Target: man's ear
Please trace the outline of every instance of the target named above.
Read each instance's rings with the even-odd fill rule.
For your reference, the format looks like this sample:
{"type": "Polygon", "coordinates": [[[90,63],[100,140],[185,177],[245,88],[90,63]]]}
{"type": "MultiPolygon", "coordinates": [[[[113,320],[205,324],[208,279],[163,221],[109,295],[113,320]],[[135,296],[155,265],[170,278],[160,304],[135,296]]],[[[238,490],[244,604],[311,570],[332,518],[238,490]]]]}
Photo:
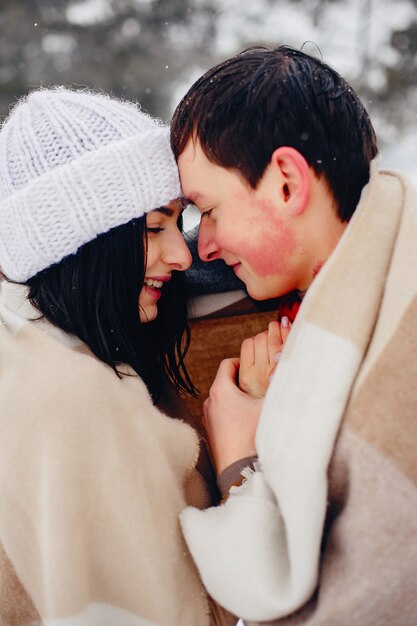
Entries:
{"type": "Polygon", "coordinates": [[[280,197],[288,211],[293,215],[298,215],[302,214],[307,206],[310,194],[310,169],[307,162],[300,152],[291,147],[283,146],[274,151],[271,158],[271,162],[279,171],[280,190],[279,188],[280,197]]]}

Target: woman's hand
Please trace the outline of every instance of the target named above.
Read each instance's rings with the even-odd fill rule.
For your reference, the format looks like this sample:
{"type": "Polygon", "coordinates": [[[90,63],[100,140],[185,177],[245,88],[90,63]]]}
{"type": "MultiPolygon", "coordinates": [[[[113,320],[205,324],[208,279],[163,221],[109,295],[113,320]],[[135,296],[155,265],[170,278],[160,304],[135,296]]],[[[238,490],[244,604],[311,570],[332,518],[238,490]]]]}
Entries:
{"type": "Polygon", "coordinates": [[[280,355],[291,328],[291,324],[287,317],[283,317],[281,323],[277,321],[273,321],[269,323],[268,330],[246,339],[241,344],[240,363],[238,383],[240,389],[253,398],[263,398],[269,385],[270,378],[278,363],[280,355]]]}

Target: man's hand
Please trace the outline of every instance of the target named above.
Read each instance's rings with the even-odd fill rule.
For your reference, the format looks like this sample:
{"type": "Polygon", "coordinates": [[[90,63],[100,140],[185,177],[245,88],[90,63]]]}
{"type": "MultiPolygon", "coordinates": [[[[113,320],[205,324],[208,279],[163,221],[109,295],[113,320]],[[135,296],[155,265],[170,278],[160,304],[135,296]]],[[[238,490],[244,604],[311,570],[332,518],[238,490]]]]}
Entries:
{"type": "Polygon", "coordinates": [[[268,330],[246,339],[242,343],[240,356],[239,385],[240,389],[249,395],[254,398],[263,398],[268,387],[270,378],[276,367],[282,350],[289,333],[291,326],[288,318],[284,317],[281,322],[273,321],[269,323],[268,330]]]}
{"type": "Polygon", "coordinates": [[[232,463],[244,457],[256,455],[255,444],[255,435],[263,400],[250,397],[238,388],[236,382],[239,369],[239,359],[227,359],[222,361],[207,398],[203,406],[203,423],[206,429],[213,459],[217,474],[219,474],[232,463]]]}

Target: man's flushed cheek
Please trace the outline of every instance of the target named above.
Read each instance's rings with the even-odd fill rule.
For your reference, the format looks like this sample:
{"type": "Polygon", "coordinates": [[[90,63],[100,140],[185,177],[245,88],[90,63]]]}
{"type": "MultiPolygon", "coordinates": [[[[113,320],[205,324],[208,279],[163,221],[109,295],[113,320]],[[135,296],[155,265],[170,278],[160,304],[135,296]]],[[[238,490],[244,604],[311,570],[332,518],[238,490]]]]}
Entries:
{"type": "Polygon", "coordinates": [[[253,273],[260,277],[265,277],[273,275],[286,275],[288,271],[288,257],[294,254],[296,246],[295,237],[293,231],[284,220],[280,219],[272,202],[264,199],[254,198],[254,194],[240,191],[234,195],[233,206],[239,208],[229,214],[227,224],[223,223],[217,232],[217,243],[221,249],[230,253],[242,262],[253,273]]]}
{"type": "Polygon", "coordinates": [[[285,275],[288,273],[288,261],[294,253],[296,248],[296,242],[294,233],[288,223],[279,218],[269,206],[265,203],[262,207],[262,211],[258,213],[264,219],[259,219],[257,223],[252,225],[251,237],[247,237],[246,243],[241,245],[241,256],[251,268],[254,273],[261,277],[271,276],[276,274],[285,275]]]}
{"type": "Polygon", "coordinates": [[[280,219],[273,204],[267,200],[257,198],[252,204],[252,208],[259,219],[252,223],[252,235],[247,244],[246,249],[242,247],[242,255],[257,276],[265,277],[277,274],[284,275],[288,273],[288,260],[294,253],[296,246],[294,234],[288,223],[280,219]]]}
{"type": "Polygon", "coordinates": [[[294,239],[291,233],[286,231],[271,233],[265,233],[260,242],[256,243],[247,242],[246,249],[242,248],[242,256],[255,274],[261,277],[271,276],[276,274],[285,275],[288,271],[288,260],[294,250],[295,246],[294,239]]]}

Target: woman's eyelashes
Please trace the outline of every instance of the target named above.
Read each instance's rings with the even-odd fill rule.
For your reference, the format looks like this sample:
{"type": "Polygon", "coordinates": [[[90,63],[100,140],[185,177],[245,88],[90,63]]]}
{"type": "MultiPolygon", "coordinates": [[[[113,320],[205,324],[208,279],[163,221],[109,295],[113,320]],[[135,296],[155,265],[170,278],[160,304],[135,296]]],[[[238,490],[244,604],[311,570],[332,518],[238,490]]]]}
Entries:
{"type": "Polygon", "coordinates": [[[161,227],[156,227],[147,226],[146,228],[146,232],[152,234],[157,234],[163,231],[165,229],[161,227]]]}
{"type": "Polygon", "coordinates": [[[146,224],[146,232],[151,235],[156,235],[166,230],[171,230],[173,226],[182,232],[183,212],[182,207],[177,210],[167,209],[166,208],[167,214],[164,214],[161,209],[155,211],[150,214],[149,220],[150,224],[146,224]]]}

